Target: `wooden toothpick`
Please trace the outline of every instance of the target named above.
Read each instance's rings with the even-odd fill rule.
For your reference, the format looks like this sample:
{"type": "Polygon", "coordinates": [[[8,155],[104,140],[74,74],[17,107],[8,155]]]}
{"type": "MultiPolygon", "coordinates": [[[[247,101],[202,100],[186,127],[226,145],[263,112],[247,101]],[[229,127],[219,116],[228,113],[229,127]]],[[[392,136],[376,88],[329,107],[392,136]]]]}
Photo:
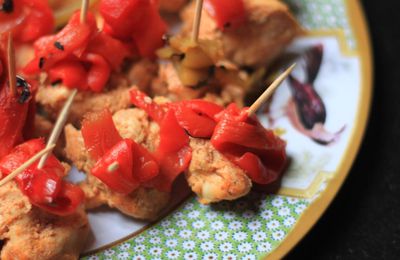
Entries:
{"type": "Polygon", "coordinates": [[[201,17],[202,12],[203,0],[196,0],[196,7],[195,14],[193,22],[192,40],[196,43],[198,42],[199,29],[200,25],[201,17]]]}
{"type": "Polygon", "coordinates": [[[119,167],[119,163],[116,161],[114,162],[108,166],[107,170],[109,171],[107,172],[112,172],[116,171],[119,167]]]}
{"type": "Polygon", "coordinates": [[[86,23],[86,20],[89,3],[89,0],[82,0],[80,14],[80,20],[81,24],[82,24],[86,23]]]}
{"type": "Polygon", "coordinates": [[[53,149],[55,145],[52,145],[45,148],[33,156],[27,161],[20,166],[15,170],[0,181],[0,187],[5,184],[9,181],[16,177],[16,176],[22,172],[37,160],[42,156],[53,149]]]}
{"type": "Polygon", "coordinates": [[[248,116],[250,116],[256,113],[256,112],[264,102],[270,98],[270,97],[274,92],[280,85],[290,74],[296,65],[296,63],[292,65],[279,76],[264,92],[250,107],[247,112],[248,112],[248,116]]]}
{"type": "MultiPolygon", "coordinates": [[[[69,111],[73,102],[74,97],[77,93],[77,89],[74,89],[65,103],[58,117],[54,127],[52,131],[48,140],[46,148],[47,147],[54,147],[61,133],[67,119],[69,111]]],[[[38,169],[42,169],[44,165],[50,153],[50,152],[44,154],[42,158],[40,160],[38,165],[38,169]]]]}
{"type": "Polygon", "coordinates": [[[9,32],[8,37],[7,53],[8,63],[8,70],[9,84],[10,90],[13,96],[16,96],[17,94],[16,83],[16,75],[15,56],[15,51],[14,47],[13,40],[12,32],[9,32]]]}

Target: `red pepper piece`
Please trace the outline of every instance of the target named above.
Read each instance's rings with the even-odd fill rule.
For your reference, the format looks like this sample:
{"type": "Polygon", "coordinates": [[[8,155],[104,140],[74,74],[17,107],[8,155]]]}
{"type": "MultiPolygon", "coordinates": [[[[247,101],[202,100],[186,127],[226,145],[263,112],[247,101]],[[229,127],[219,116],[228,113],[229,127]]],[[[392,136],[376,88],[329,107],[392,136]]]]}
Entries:
{"type": "MultiPolygon", "coordinates": [[[[61,183],[62,181],[61,176],[52,171],[47,168],[45,170],[31,167],[23,172],[19,178],[19,185],[25,195],[28,196],[31,202],[36,205],[47,204],[53,203],[57,197],[61,189],[61,183]]],[[[37,164],[34,165],[37,166],[37,164]]]]}
{"type": "Polygon", "coordinates": [[[24,0],[23,6],[30,9],[27,13],[27,14],[23,22],[16,30],[14,36],[17,41],[24,42],[31,42],[35,40],[44,35],[48,34],[52,32],[54,28],[54,19],[52,11],[48,4],[48,0],[24,0]]]}
{"type": "Polygon", "coordinates": [[[149,181],[157,176],[159,172],[159,166],[157,162],[155,157],[145,148],[141,145],[135,142],[134,141],[132,146],[133,152],[133,176],[139,180],[141,184],[142,183],[149,181]]]}
{"type": "Polygon", "coordinates": [[[118,70],[120,67],[125,57],[132,56],[126,45],[117,39],[113,38],[104,32],[98,32],[92,39],[89,44],[87,51],[89,53],[95,53],[100,55],[105,58],[110,65],[114,70],[118,70]]]}
{"type": "Polygon", "coordinates": [[[149,97],[145,94],[139,90],[135,89],[131,89],[133,90],[130,90],[130,95],[132,104],[139,108],[143,109],[153,120],[160,124],[163,120],[165,116],[165,106],[160,105],[156,103],[149,97]]]}
{"type": "Polygon", "coordinates": [[[9,31],[13,31],[14,40],[21,42],[31,42],[44,35],[51,33],[54,27],[54,18],[51,10],[46,0],[13,0],[13,10],[9,12],[2,11],[0,14],[0,32],[3,33],[9,31]]]}
{"type": "Polygon", "coordinates": [[[85,118],[82,123],[82,127],[81,131],[85,144],[86,149],[88,150],[91,156],[94,160],[98,160],[110,149],[118,142],[123,141],[117,130],[114,124],[111,113],[110,111],[106,109],[101,112],[88,114],[85,118]]]}
{"type": "Polygon", "coordinates": [[[221,112],[223,109],[222,107],[214,103],[209,102],[204,100],[193,100],[189,101],[183,101],[175,105],[175,114],[179,124],[193,137],[202,138],[207,138],[211,137],[213,132],[216,125],[215,115],[221,112]]]}
{"type": "Polygon", "coordinates": [[[105,31],[113,36],[126,41],[133,40],[137,48],[140,55],[146,57],[155,58],[155,50],[163,46],[162,36],[167,32],[167,26],[159,14],[157,5],[155,1],[147,0],[102,0],[100,3],[100,11],[105,21],[105,31]]]}
{"type": "Polygon", "coordinates": [[[156,58],[155,51],[160,48],[164,45],[163,35],[167,32],[167,25],[162,19],[158,12],[158,8],[154,5],[149,6],[149,7],[144,20],[145,24],[144,26],[137,26],[132,34],[132,38],[137,47],[139,54],[144,57],[152,58],[156,58]]]}
{"type": "Polygon", "coordinates": [[[77,60],[66,60],[59,62],[49,69],[48,74],[50,82],[57,82],[61,80],[66,87],[78,87],[82,90],[87,90],[87,73],[82,63],[77,60]]]}
{"type": "Polygon", "coordinates": [[[205,0],[205,8],[208,12],[215,20],[219,29],[224,30],[227,28],[237,28],[245,22],[246,18],[246,14],[243,0],[205,0]]]}
{"type": "Polygon", "coordinates": [[[133,168],[133,156],[132,151],[133,141],[129,139],[124,139],[115,145],[105,153],[103,157],[98,160],[95,165],[91,170],[92,174],[102,181],[104,183],[111,189],[117,192],[124,194],[128,194],[139,186],[139,181],[134,178],[132,174],[133,168]],[[108,167],[115,162],[119,163],[118,164],[118,168],[113,171],[109,171],[108,167]]]}
{"type": "Polygon", "coordinates": [[[87,85],[92,91],[96,92],[100,92],[103,88],[108,80],[109,77],[111,72],[108,64],[106,60],[101,56],[93,53],[83,54],[82,60],[90,64],[90,67],[87,74],[87,85]]]}
{"type": "Polygon", "coordinates": [[[41,69],[46,71],[58,62],[67,58],[72,55],[78,58],[81,57],[87,46],[91,38],[97,30],[95,19],[93,15],[88,11],[86,23],[80,23],[80,12],[76,11],[71,17],[67,25],[59,32],[55,35],[43,37],[39,39],[34,43],[35,53],[35,57],[32,61],[28,63],[24,69],[24,73],[31,74],[39,73],[41,69]]]}
{"type": "Polygon", "coordinates": [[[147,0],[101,0],[99,6],[99,10],[105,21],[112,29],[116,34],[123,37],[126,36],[130,36],[133,29],[138,26],[145,25],[143,21],[146,15],[146,12],[151,2],[147,0]]]}
{"type": "Polygon", "coordinates": [[[4,156],[17,144],[23,141],[22,133],[27,117],[29,105],[29,101],[21,103],[20,104],[18,95],[14,96],[10,91],[10,89],[7,83],[0,86],[0,121],[2,125],[0,128],[0,158],[4,156]]]}
{"type": "MultiPolygon", "coordinates": [[[[38,207],[57,215],[67,215],[75,212],[76,208],[82,203],[84,196],[82,191],[79,187],[63,182],[62,178],[65,170],[59,161],[53,155],[49,156],[43,169],[37,170],[37,161],[29,167],[15,178],[21,190],[29,199],[31,203],[38,207]]],[[[15,147],[11,152],[0,160],[0,175],[5,176],[9,174],[34,155],[45,147],[44,139],[32,139],[15,147]]]]}
{"type": "Polygon", "coordinates": [[[267,184],[276,180],[279,176],[285,165],[286,159],[286,153],[285,151],[286,143],[278,137],[271,131],[264,128],[257,119],[245,116],[246,110],[240,111],[235,104],[231,104],[226,110],[219,115],[220,120],[215,129],[211,141],[212,145],[234,163],[246,171],[251,179],[255,182],[261,184],[267,184]]]}
{"type": "Polygon", "coordinates": [[[66,216],[74,213],[77,209],[82,203],[84,199],[84,194],[80,187],[66,182],[62,182],[60,191],[57,197],[52,203],[48,204],[41,204],[37,206],[53,214],[61,216],[66,216]]]}
{"type": "Polygon", "coordinates": [[[169,110],[166,114],[164,119],[160,125],[160,143],[155,154],[158,160],[160,167],[160,173],[156,178],[146,184],[151,187],[155,187],[161,191],[170,192],[174,181],[178,175],[187,169],[191,159],[192,151],[189,145],[189,137],[180,126],[177,121],[173,110],[169,110]]]}

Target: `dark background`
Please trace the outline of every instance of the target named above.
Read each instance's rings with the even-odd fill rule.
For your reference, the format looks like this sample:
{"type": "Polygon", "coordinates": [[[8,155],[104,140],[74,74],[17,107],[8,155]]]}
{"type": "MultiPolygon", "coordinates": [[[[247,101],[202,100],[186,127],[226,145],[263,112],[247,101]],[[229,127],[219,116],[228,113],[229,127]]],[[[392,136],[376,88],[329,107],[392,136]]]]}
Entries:
{"type": "Polygon", "coordinates": [[[369,27],[373,47],[374,63],[374,89],[373,102],[367,131],[360,151],[348,177],[337,196],[323,216],[310,232],[287,257],[287,259],[400,259],[400,0],[389,1],[365,0],[362,2],[369,27]]]}

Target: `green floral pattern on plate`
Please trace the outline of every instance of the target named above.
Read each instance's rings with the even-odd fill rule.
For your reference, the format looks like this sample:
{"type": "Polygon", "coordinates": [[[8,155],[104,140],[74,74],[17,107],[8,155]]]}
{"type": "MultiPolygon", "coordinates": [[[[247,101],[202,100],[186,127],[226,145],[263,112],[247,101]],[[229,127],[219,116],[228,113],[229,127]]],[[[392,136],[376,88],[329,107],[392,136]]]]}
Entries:
{"type": "Polygon", "coordinates": [[[309,200],[280,196],[264,195],[253,192],[246,197],[233,202],[223,202],[209,206],[198,203],[195,198],[191,198],[178,209],[153,227],[145,231],[137,237],[129,241],[107,250],[100,254],[86,257],[91,260],[98,259],[204,259],[256,259],[269,253],[274,249],[292,228],[298,218],[310,202],[309,200]]]}

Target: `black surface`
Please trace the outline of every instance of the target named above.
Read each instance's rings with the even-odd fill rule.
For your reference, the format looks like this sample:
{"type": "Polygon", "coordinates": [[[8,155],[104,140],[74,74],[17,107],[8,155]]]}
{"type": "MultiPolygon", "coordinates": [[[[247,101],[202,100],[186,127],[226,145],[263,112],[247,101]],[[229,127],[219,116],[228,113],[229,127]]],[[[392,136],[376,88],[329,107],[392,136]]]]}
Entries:
{"type": "Polygon", "coordinates": [[[360,152],[345,183],[332,204],[309,234],[302,241],[287,257],[287,259],[400,259],[400,1],[386,1],[366,0],[361,2],[364,7],[370,30],[374,52],[375,76],[373,105],[366,135],[360,152]]]}

